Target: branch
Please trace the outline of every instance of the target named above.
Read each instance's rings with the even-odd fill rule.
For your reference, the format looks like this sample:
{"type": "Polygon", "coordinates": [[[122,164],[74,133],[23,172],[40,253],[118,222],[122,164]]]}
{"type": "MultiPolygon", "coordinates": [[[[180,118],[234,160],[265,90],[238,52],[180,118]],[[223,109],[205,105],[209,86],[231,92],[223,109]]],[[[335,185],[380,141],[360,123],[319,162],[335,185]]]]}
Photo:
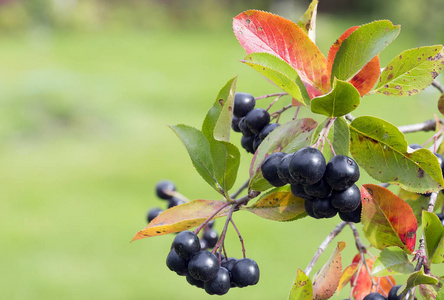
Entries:
{"type": "Polygon", "coordinates": [[[236,199],[242,191],[248,187],[250,180],[249,178],[248,180],[243,183],[236,192],[235,192],[229,197],[232,199],[236,199]]]}
{"type": "Polygon", "coordinates": [[[376,282],[374,280],[373,276],[371,276],[371,272],[369,267],[365,259],[366,248],[363,244],[358,231],[357,230],[354,224],[350,223],[348,223],[348,224],[352,231],[355,239],[356,246],[361,255],[361,259],[371,279],[372,285],[372,286],[376,286],[376,282]]]}
{"type": "Polygon", "coordinates": [[[432,86],[439,90],[442,93],[444,93],[444,87],[436,80],[435,79],[432,83],[432,86]]]}
{"type": "Polygon", "coordinates": [[[311,261],[309,263],[307,267],[304,272],[308,277],[318,259],[326,248],[332,241],[343,229],[347,224],[346,222],[340,222],[325,239],[321,244],[318,249],[311,261]]]}
{"type": "MultiPolygon", "coordinates": [[[[436,126],[436,120],[432,119],[428,120],[424,121],[426,122],[414,124],[401,126],[398,127],[399,130],[404,133],[409,133],[421,131],[431,131],[435,130],[436,126]]],[[[441,121],[440,119],[440,123],[443,123],[442,119],[441,121]]]]}
{"type": "Polygon", "coordinates": [[[331,128],[336,118],[330,118],[323,129],[321,131],[319,135],[317,142],[312,146],[317,149],[322,142],[322,145],[325,139],[328,135],[329,131],[331,128]]]}
{"type": "Polygon", "coordinates": [[[273,97],[281,97],[289,94],[287,93],[283,92],[285,93],[276,93],[264,95],[257,97],[255,97],[255,100],[263,99],[273,97]]]}

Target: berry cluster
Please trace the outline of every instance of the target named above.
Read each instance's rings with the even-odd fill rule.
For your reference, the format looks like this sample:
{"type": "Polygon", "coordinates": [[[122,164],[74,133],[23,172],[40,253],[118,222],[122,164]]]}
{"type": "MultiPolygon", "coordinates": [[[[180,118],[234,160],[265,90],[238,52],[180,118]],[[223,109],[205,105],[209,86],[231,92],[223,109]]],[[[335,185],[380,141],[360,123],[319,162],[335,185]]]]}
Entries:
{"type": "Polygon", "coordinates": [[[232,129],[236,132],[242,132],[241,145],[248,153],[254,153],[262,142],[268,135],[272,131],[280,125],[279,123],[270,123],[270,114],[265,110],[261,108],[254,108],[256,103],[254,96],[250,94],[239,92],[235,94],[232,124],[232,129]]]}
{"type": "Polygon", "coordinates": [[[319,150],[309,147],[305,147],[294,153],[290,153],[276,152],[269,155],[263,162],[261,166],[261,170],[264,178],[272,185],[278,187],[290,184],[293,195],[305,199],[305,208],[308,215],[314,218],[332,218],[338,213],[342,221],[360,223],[361,211],[362,207],[360,190],[354,183],[359,179],[360,175],[359,168],[355,161],[349,157],[342,155],[336,155],[327,164],[323,155],[319,150]]]}
{"type": "MultiPolygon", "coordinates": [[[[175,184],[171,181],[167,180],[163,180],[158,182],[156,186],[156,193],[157,197],[163,200],[167,200],[168,204],[167,209],[184,203],[184,201],[174,196],[175,192],[176,192],[176,188],[175,184]]],[[[163,212],[163,209],[156,207],[149,209],[147,216],[147,222],[149,223],[161,213],[163,212]]]]}
{"type": "Polygon", "coordinates": [[[247,258],[241,259],[230,258],[226,259],[221,255],[222,261],[219,261],[218,255],[201,249],[201,243],[198,237],[194,232],[188,231],[183,231],[178,234],[174,240],[166,261],[168,268],[181,276],[186,276],[186,280],[191,284],[199,288],[203,288],[209,295],[223,295],[227,293],[231,287],[244,287],[257,284],[259,280],[259,268],[255,261],[247,258]]]}
{"type": "Polygon", "coordinates": [[[371,293],[364,297],[364,300],[401,300],[402,298],[402,297],[397,295],[397,293],[401,285],[396,285],[392,287],[388,294],[387,298],[385,297],[381,294],[377,292],[371,293]]]}

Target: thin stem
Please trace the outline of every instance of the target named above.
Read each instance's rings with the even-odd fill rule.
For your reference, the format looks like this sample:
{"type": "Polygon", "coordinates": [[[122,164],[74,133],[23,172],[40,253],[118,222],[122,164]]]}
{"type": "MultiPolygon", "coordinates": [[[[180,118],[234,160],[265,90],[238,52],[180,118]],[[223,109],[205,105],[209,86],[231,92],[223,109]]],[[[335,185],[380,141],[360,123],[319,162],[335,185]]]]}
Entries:
{"type": "Polygon", "coordinates": [[[336,156],[336,154],[333,146],[331,142],[328,138],[328,136],[326,139],[334,156],[336,156]]]}
{"type": "Polygon", "coordinates": [[[185,202],[190,202],[190,200],[186,197],[180,193],[176,191],[174,191],[168,194],[170,195],[181,200],[185,202]]]}
{"type": "Polygon", "coordinates": [[[194,230],[194,233],[197,235],[201,230],[203,228],[214,218],[217,214],[231,204],[228,202],[226,202],[204,221],[199,227],[194,230]]]}
{"type": "Polygon", "coordinates": [[[334,122],[336,118],[330,118],[325,126],[321,131],[319,135],[319,137],[317,141],[313,146],[315,149],[319,148],[319,146],[328,135],[328,133],[334,122]]]}
{"type": "Polygon", "coordinates": [[[213,249],[212,252],[215,253],[219,248],[221,252],[224,246],[224,242],[230,220],[235,209],[236,209],[237,205],[232,205],[229,211],[226,219],[225,224],[220,237],[217,243],[213,249]]]}
{"type": "Polygon", "coordinates": [[[301,107],[302,106],[297,106],[297,108],[295,112],[294,116],[292,120],[296,120],[298,114],[301,107]]]}
{"type": "Polygon", "coordinates": [[[268,94],[257,97],[255,97],[255,100],[263,99],[273,97],[277,97],[277,96],[281,97],[289,94],[287,93],[274,93],[272,94],[268,94]]]}
{"type": "Polygon", "coordinates": [[[430,200],[428,206],[428,212],[433,212],[434,210],[435,205],[437,200],[438,194],[438,192],[433,192],[430,197],[430,200]]]}
{"type": "Polygon", "coordinates": [[[232,199],[236,199],[243,190],[245,190],[248,186],[250,181],[249,179],[247,180],[240,186],[238,190],[233,193],[230,197],[232,199]]]}
{"type": "Polygon", "coordinates": [[[348,121],[352,122],[355,118],[351,113],[349,113],[344,116],[348,121]]]}
{"type": "Polygon", "coordinates": [[[319,247],[317,251],[308,265],[304,272],[308,277],[318,259],[326,248],[332,241],[343,229],[347,224],[346,222],[341,222],[336,226],[324,240],[319,247]]]}
{"type": "Polygon", "coordinates": [[[432,86],[439,90],[442,93],[444,93],[444,87],[436,80],[435,79],[432,83],[432,86]]]}
{"type": "MultiPolygon", "coordinates": [[[[437,121],[433,119],[429,119],[421,123],[399,126],[398,128],[401,132],[406,133],[411,133],[421,131],[431,131],[435,130],[437,121]]],[[[439,120],[440,123],[442,123],[442,120],[439,120]]]]}
{"type": "Polygon", "coordinates": [[[436,150],[436,145],[435,147],[436,141],[439,137],[440,136],[442,135],[443,131],[443,129],[442,129],[437,132],[423,144],[423,147],[429,143],[429,142],[433,140],[434,142],[433,148],[435,152],[436,150]]]}
{"type": "Polygon", "coordinates": [[[246,258],[246,253],[244,243],[242,236],[239,231],[232,218],[231,218],[230,222],[231,220],[232,225],[237,233],[241,244],[243,254],[243,258],[246,258]]]}
{"type": "Polygon", "coordinates": [[[356,285],[357,281],[359,277],[359,274],[361,270],[363,265],[363,261],[361,260],[360,260],[357,270],[355,274],[358,274],[355,277],[355,278],[351,285],[351,289],[350,291],[349,298],[352,299],[353,294],[353,290],[356,285]]]}
{"type": "Polygon", "coordinates": [[[390,185],[390,183],[381,183],[380,186],[386,188],[388,188],[390,185]]]}
{"type": "Polygon", "coordinates": [[[354,224],[350,223],[348,223],[348,224],[352,231],[355,239],[356,246],[361,255],[361,260],[363,260],[363,263],[371,279],[372,285],[372,287],[377,285],[372,276],[370,275],[371,273],[370,269],[365,259],[365,253],[367,253],[366,247],[363,244],[358,231],[357,230],[354,224]]]}
{"type": "Polygon", "coordinates": [[[266,111],[270,111],[269,110],[282,96],[283,95],[279,95],[277,98],[272,101],[266,110],[266,111]]]}
{"type": "Polygon", "coordinates": [[[285,111],[291,108],[293,106],[290,104],[278,110],[277,111],[270,114],[271,120],[272,120],[278,117],[285,111]]]}

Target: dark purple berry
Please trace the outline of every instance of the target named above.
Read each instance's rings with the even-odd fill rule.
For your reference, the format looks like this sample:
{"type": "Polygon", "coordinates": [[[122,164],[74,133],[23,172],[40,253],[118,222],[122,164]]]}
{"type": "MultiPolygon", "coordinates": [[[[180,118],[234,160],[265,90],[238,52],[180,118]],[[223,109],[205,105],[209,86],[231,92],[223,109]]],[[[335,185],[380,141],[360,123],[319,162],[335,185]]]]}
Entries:
{"type": "Polygon", "coordinates": [[[317,198],[311,202],[313,202],[313,214],[319,218],[330,218],[334,217],[337,213],[337,209],[332,206],[330,197],[326,197],[328,198],[317,198]]]}
{"type": "Polygon", "coordinates": [[[359,188],[354,184],[346,190],[340,191],[333,190],[331,196],[332,205],[340,212],[350,212],[355,210],[361,203],[361,194],[359,188]]]}
{"type": "Polygon", "coordinates": [[[238,125],[241,132],[244,137],[250,137],[255,135],[248,127],[245,122],[245,118],[241,118],[238,124],[238,125]]]}
{"type": "Polygon", "coordinates": [[[163,210],[159,208],[155,207],[155,208],[150,209],[147,214],[147,222],[149,223],[161,213],[163,212],[163,210]]]}
{"type": "Polygon", "coordinates": [[[410,144],[409,146],[410,148],[415,150],[423,148],[422,147],[422,146],[418,144],[414,143],[415,144],[410,144]]]}
{"type": "Polygon", "coordinates": [[[283,182],[291,184],[293,184],[295,183],[291,176],[290,175],[289,170],[288,170],[291,159],[294,154],[295,153],[290,153],[286,155],[282,158],[282,159],[278,166],[278,173],[279,179],[283,182]]]}
{"type": "Polygon", "coordinates": [[[203,241],[204,239],[207,243],[207,248],[213,248],[216,244],[218,240],[218,232],[212,229],[208,229],[210,230],[205,230],[203,236],[203,241]]]}
{"type": "Polygon", "coordinates": [[[259,280],[260,275],[259,268],[257,264],[254,260],[247,258],[239,259],[234,265],[231,272],[232,276],[233,282],[237,287],[244,287],[257,284],[259,280]]]}
{"type": "Polygon", "coordinates": [[[187,260],[180,257],[179,256],[174,249],[171,249],[167,257],[166,262],[167,265],[170,270],[176,272],[178,275],[183,276],[187,274],[188,272],[187,260]]]}
{"type": "Polygon", "coordinates": [[[241,118],[242,117],[246,116],[250,111],[254,109],[256,103],[255,99],[253,95],[247,93],[237,92],[236,94],[235,92],[234,103],[234,107],[233,112],[234,116],[241,118]]]}
{"type": "Polygon", "coordinates": [[[313,209],[313,202],[308,200],[303,200],[305,201],[304,204],[305,210],[308,216],[312,217],[313,218],[318,219],[321,217],[318,217],[314,214],[313,209]]]}
{"type": "Polygon", "coordinates": [[[178,234],[175,238],[172,244],[172,248],[174,248],[177,254],[184,259],[188,259],[200,251],[200,243],[199,239],[195,233],[190,231],[183,231],[178,234]]]}
{"type": "Polygon", "coordinates": [[[255,135],[254,137],[253,144],[253,148],[254,152],[256,152],[259,146],[262,142],[262,141],[259,137],[259,135],[255,135]]]}
{"type": "Polygon", "coordinates": [[[254,153],[253,143],[254,141],[254,136],[242,136],[241,141],[241,145],[246,151],[250,153],[254,153]]]}
{"type": "Polygon", "coordinates": [[[401,285],[394,285],[390,290],[388,295],[387,300],[400,300],[403,298],[399,295],[398,297],[397,293],[401,285]]]}
{"type": "Polygon", "coordinates": [[[336,155],[327,164],[324,177],[327,183],[335,190],[344,190],[348,188],[354,184],[360,177],[360,173],[359,168],[355,161],[349,157],[344,155],[336,155]]]}
{"type": "Polygon", "coordinates": [[[222,295],[226,294],[229,290],[231,286],[231,283],[229,273],[227,269],[223,267],[220,267],[217,273],[213,278],[203,284],[206,292],[211,295],[222,295]]]}
{"type": "Polygon", "coordinates": [[[277,172],[278,166],[283,157],[287,154],[286,153],[280,152],[276,152],[267,156],[263,162],[262,161],[261,169],[263,177],[272,185],[278,187],[283,186],[287,183],[282,182],[279,177],[277,172]]]}
{"type": "Polygon", "coordinates": [[[229,273],[230,277],[231,285],[231,287],[235,287],[237,286],[233,283],[232,276],[232,270],[234,265],[237,261],[237,259],[232,257],[228,258],[221,261],[221,266],[227,269],[229,273]]]}
{"type": "Polygon", "coordinates": [[[200,280],[198,280],[194,278],[188,274],[186,275],[186,279],[189,284],[203,289],[204,287],[204,282],[200,280]]]}
{"type": "Polygon", "coordinates": [[[361,221],[362,204],[360,204],[354,211],[350,212],[338,212],[339,216],[343,221],[347,222],[360,223],[361,221]]]}
{"type": "Polygon", "coordinates": [[[177,190],[176,189],[175,184],[171,181],[167,180],[163,180],[159,182],[158,182],[156,186],[156,194],[159,198],[167,200],[173,197],[173,192],[177,190]]]}
{"type": "Polygon", "coordinates": [[[365,296],[363,300],[386,300],[386,299],[382,294],[375,292],[373,293],[371,293],[366,296],[365,296]]]}
{"type": "Polygon", "coordinates": [[[256,108],[251,111],[245,116],[245,123],[252,133],[257,134],[259,134],[264,127],[270,122],[270,117],[269,113],[265,110],[261,108],[256,108]]]}
{"type": "Polygon", "coordinates": [[[322,153],[318,150],[314,148],[309,147],[305,147],[297,151],[293,156],[290,162],[289,167],[289,172],[294,181],[300,184],[308,185],[313,184],[320,180],[323,176],[326,169],[326,164],[325,159],[322,153]]]}
{"type": "Polygon", "coordinates": [[[301,184],[291,184],[291,191],[294,196],[300,198],[311,201],[315,199],[315,197],[307,195],[305,191],[304,186],[301,184]]]}
{"type": "Polygon", "coordinates": [[[207,250],[209,248],[208,243],[206,240],[202,239],[200,239],[200,244],[201,250],[207,250]]]}
{"type": "Polygon", "coordinates": [[[174,197],[173,197],[168,200],[168,208],[171,208],[182,204],[185,203],[184,201],[178,198],[174,197]]]}
{"type": "Polygon", "coordinates": [[[219,261],[215,254],[211,252],[207,251],[200,251],[191,258],[188,263],[188,271],[191,276],[195,279],[200,280],[205,282],[210,280],[215,276],[219,269],[219,261]]]}
{"type": "Polygon", "coordinates": [[[232,121],[232,122],[231,126],[233,131],[237,132],[241,132],[240,127],[239,129],[239,124],[240,118],[239,118],[235,116],[233,116],[232,121]]]}
{"type": "Polygon", "coordinates": [[[318,198],[325,198],[329,195],[331,191],[331,187],[325,182],[324,178],[320,178],[322,179],[311,185],[304,185],[304,191],[305,191],[307,195],[318,198]]]}
{"type": "Polygon", "coordinates": [[[213,228],[215,221],[213,218],[212,220],[208,222],[206,226],[208,226],[208,228],[213,228]]]}
{"type": "Polygon", "coordinates": [[[267,125],[261,130],[261,132],[259,134],[260,139],[263,140],[268,136],[268,134],[281,125],[278,123],[272,123],[267,125]]]}

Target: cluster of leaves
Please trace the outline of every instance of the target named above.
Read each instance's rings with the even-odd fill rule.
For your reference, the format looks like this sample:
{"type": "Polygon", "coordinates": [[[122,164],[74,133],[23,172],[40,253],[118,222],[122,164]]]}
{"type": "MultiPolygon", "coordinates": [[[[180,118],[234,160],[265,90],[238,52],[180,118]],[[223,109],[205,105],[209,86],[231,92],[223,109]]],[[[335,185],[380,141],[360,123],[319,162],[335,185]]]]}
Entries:
{"type": "MultiPolygon", "coordinates": [[[[444,67],[444,47],[440,45],[430,46],[407,50],[399,54],[381,70],[378,54],[399,35],[400,26],[384,20],[350,28],[343,33],[331,47],[326,58],[314,43],[317,0],[314,0],[298,24],[273,14],[254,10],[245,11],[234,18],[233,25],[234,33],[248,55],[241,61],[251,67],[292,97],[292,106],[309,108],[313,113],[327,116],[326,120],[320,124],[309,118],[292,120],[276,128],[260,145],[251,161],[248,185],[249,200],[261,192],[259,199],[252,205],[238,207],[264,218],[279,221],[290,221],[305,217],[304,200],[293,196],[288,186],[274,189],[263,177],[260,170],[261,163],[270,154],[278,151],[291,153],[308,146],[329,140],[332,147],[323,149],[327,160],[335,154],[352,155],[361,168],[377,181],[401,186],[402,192],[399,196],[379,185],[365,184],[361,187],[363,232],[372,246],[383,251],[376,260],[358,256],[342,272],[341,251],[346,245],[340,241],[327,264],[311,279],[299,269],[289,299],[327,299],[350,282],[354,299],[361,299],[372,289],[386,294],[394,281],[392,276],[401,274],[410,276],[401,289],[403,293],[418,285],[422,294],[436,297],[444,279],[429,274],[431,264],[444,263],[444,228],[435,214],[427,211],[428,197],[404,201],[408,196],[441,191],[444,186],[442,171],[436,155],[426,149],[411,151],[404,135],[396,126],[380,118],[364,116],[349,121],[344,117],[359,107],[361,97],[377,93],[389,96],[405,96],[417,94],[431,84],[444,67]],[[408,256],[418,255],[415,249],[417,229],[422,222],[425,252],[424,271],[416,270],[408,256]],[[372,286],[373,277],[378,279],[378,286],[372,286]]],[[[185,125],[177,125],[171,127],[184,144],[197,171],[208,184],[224,197],[226,201],[206,200],[195,200],[167,210],[156,218],[144,229],[138,232],[133,240],[182,231],[202,224],[210,218],[230,215],[230,205],[240,204],[228,194],[235,182],[239,165],[240,155],[236,146],[230,143],[230,131],[236,82],[233,77],[221,90],[204,120],[201,130],[185,125]]]]}

